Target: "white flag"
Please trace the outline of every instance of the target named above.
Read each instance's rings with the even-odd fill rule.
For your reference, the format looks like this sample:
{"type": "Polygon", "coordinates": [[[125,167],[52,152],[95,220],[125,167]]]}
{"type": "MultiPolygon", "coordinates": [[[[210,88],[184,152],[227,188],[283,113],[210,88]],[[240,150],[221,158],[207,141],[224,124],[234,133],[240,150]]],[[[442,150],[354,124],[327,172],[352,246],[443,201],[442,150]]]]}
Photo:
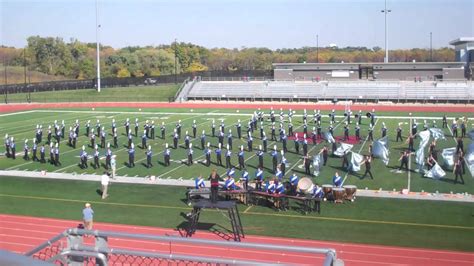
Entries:
{"type": "Polygon", "coordinates": [[[382,138],[374,142],[373,147],[373,153],[374,157],[380,158],[385,163],[383,164],[388,165],[389,161],[389,151],[387,145],[387,137],[382,138]]]}
{"type": "Polygon", "coordinates": [[[445,165],[449,167],[453,167],[454,163],[454,157],[456,153],[456,147],[452,147],[454,148],[449,148],[443,149],[441,155],[444,161],[445,165]]]}
{"type": "Polygon", "coordinates": [[[361,167],[361,163],[363,162],[364,158],[364,156],[360,154],[352,152],[351,164],[350,166],[352,171],[356,172],[360,171],[361,167]]]}
{"type": "Polygon", "coordinates": [[[431,134],[432,137],[436,140],[441,139],[445,140],[446,139],[442,130],[438,128],[429,128],[429,130],[431,134]]]}
{"type": "Polygon", "coordinates": [[[422,131],[419,133],[418,134],[421,139],[419,144],[419,148],[417,149],[415,154],[416,158],[416,162],[420,167],[421,169],[424,165],[425,161],[424,154],[424,150],[427,145],[429,141],[430,135],[430,131],[426,130],[424,131],[422,131]]]}
{"type": "Polygon", "coordinates": [[[340,145],[334,153],[337,156],[341,157],[346,153],[347,153],[352,149],[353,145],[345,143],[340,143],[340,145]]]}
{"type": "Polygon", "coordinates": [[[439,179],[445,176],[446,174],[444,170],[436,163],[435,164],[425,175],[425,177],[427,177],[435,179],[439,179]]]}
{"type": "Polygon", "coordinates": [[[419,148],[416,152],[415,155],[415,159],[416,165],[417,163],[420,167],[420,169],[423,168],[425,162],[424,155],[424,150],[423,148],[419,148]]]}
{"type": "Polygon", "coordinates": [[[471,143],[468,147],[467,151],[467,155],[465,156],[465,160],[468,168],[470,172],[472,177],[474,177],[474,143],[471,143]]]}
{"type": "Polygon", "coordinates": [[[424,131],[423,131],[418,134],[421,139],[419,144],[419,148],[423,148],[424,149],[427,145],[429,141],[430,135],[430,131],[426,130],[424,131]]]}
{"type": "Polygon", "coordinates": [[[330,143],[334,143],[335,141],[335,140],[330,132],[324,132],[323,135],[324,139],[330,143]]]}
{"type": "Polygon", "coordinates": [[[322,154],[315,154],[313,158],[313,164],[314,174],[315,176],[319,176],[320,171],[323,164],[323,161],[322,154]]]}

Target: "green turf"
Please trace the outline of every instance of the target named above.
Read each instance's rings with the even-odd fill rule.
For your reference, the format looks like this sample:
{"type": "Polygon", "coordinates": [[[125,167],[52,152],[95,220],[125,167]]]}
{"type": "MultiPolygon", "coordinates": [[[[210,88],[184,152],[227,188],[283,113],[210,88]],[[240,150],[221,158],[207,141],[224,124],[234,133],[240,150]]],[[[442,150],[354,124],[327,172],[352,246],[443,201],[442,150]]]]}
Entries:
{"type": "MultiPolygon", "coordinates": [[[[81,122],[81,133],[76,150],[69,147],[62,140],[61,151],[62,166],[56,166],[23,160],[19,155],[16,160],[0,157],[0,169],[41,170],[74,173],[93,173],[100,174],[103,170],[90,167],[85,171],[78,167],[80,149],[82,145],[88,145],[89,141],[85,134],[84,122],[91,119],[91,125],[95,125],[96,118],[100,120],[106,131],[110,134],[111,120],[116,118],[119,134],[119,148],[112,151],[118,156],[118,174],[123,175],[143,177],[152,175],[164,178],[177,178],[192,179],[198,174],[207,175],[211,169],[199,163],[189,167],[179,161],[187,159],[182,137],[178,149],[172,151],[173,162],[170,167],[163,167],[163,153],[165,142],[172,143],[171,134],[177,121],[182,120],[183,126],[182,135],[188,130],[191,134],[191,125],[194,119],[198,127],[197,139],[192,139],[195,160],[202,160],[204,156],[199,139],[202,130],[206,130],[207,140],[215,147],[218,139],[210,136],[211,119],[216,119],[217,128],[221,118],[225,119],[226,131],[232,128],[234,136],[232,163],[237,164],[237,148],[242,144],[247,149],[246,138],[238,141],[235,125],[240,118],[242,122],[244,133],[250,110],[243,110],[238,113],[234,110],[196,109],[149,109],[139,112],[135,109],[114,109],[108,108],[94,111],[81,109],[75,110],[45,110],[0,117],[0,135],[9,134],[16,137],[17,145],[17,152],[22,152],[24,139],[29,138],[31,147],[31,140],[34,136],[35,124],[42,124],[45,128],[55,120],[65,120],[66,125],[70,125],[78,118],[81,122]],[[156,135],[160,136],[159,127],[162,121],[166,123],[167,132],[165,141],[159,138],[150,141],[154,152],[153,161],[154,166],[148,170],[143,164],[145,160],[145,150],[137,148],[136,157],[137,167],[128,168],[126,162],[128,158],[123,123],[127,117],[133,121],[135,117],[139,118],[140,125],[139,136],[141,135],[144,120],[154,120],[157,126],[156,135]]],[[[380,129],[383,121],[388,128],[391,152],[390,161],[387,167],[379,160],[375,160],[373,166],[374,180],[360,179],[358,174],[349,174],[344,184],[354,184],[360,189],[369,189],[400,190],[408,187],[408,173],[398,173],[390,172],[399,166],[398,159],[402,150],[406,148],[408,144],[395,142],[395,129],[399,121],[403,122],[404,138],[408,133],[409,119],[378,119],[373,138],[381,137],[380,129]]],[[[465,184],[453,184],[454,175],[447,168],[447,177],[437,181],[425,178],[414,172],[410,172],[410,189],[414,191],[467,193],[474,194],[473,180],[468,174],[464,176],[465,184]]],[[[346,176],[346,171],[341,168],[341,158],[330,158],[327,166],[323,168],[319,177],[313,177],[314,181],[320,184],[331,183],[331,179],[335,171],[339,171],[341,175],[346,176]]],[[[294,171],[300,176],[304,175],[302,167],[302,147],[299,154],[295,154],[293,141],[288,141],[288,152],[286,156],[290,164],[285,179],[294,171]]],[[[247,167],[252,177],[258,160],[254,152],[246,152],[247,167]]],[[[449,130],[445,129],[447,139],[438,141],[437,149],[456,146],[449,130]]],[[[368,144],[363,142],[354,146],[353,151],[367,154],[368,144]]],[[[266,177],[271,177],[271,157],[265,154],[266,177]]],[[[301,116],[293,119],[295,132],[302,132],[301,116]]],[[[339,117],[335,131],[336,136],[342,136],[342,121],[339,117]]],[[[310,144],[309,150],[312,155],[322,148],[323,144],[314,145],[310,144]]],[[[369,120],[363,119],[361,133],[366,136],[369,120]]],[[[254,134],[254,148],[261,144],[258,129],[254,134]]],[[[328,118],[326,114],[323,118],[323,131],[328,127],[328,118]]],[[[219,173],[224,173],[227,169],[213,164],[212,167],[217,167],[219,173]]],[[[269,141],[269,149],[275,144],[281,149],[281,143],[269,141]]],[[[135,136],[134,141],[136,145],[141,146],[141,139],[135,136]]],[[[269,124],[266,120],[266,134],[270,136],[269,124]]],[[[413,157],[411,169],[416,169],[413,157]]],[[[414,114],[414,116],[426,116],[430,114],[414,114]]],[[[90,155],[93,150],[88,146],[87,150],[90,155]]],[[[212,161],[215,162],[215,155],[212,153],[212,161]]],[[[380,117],[388,114],[379,112],[380,117]]],[[[466,138],[465,147],[470,143],[466,138]]],[[[107,141],[113,140],[109,134],[107,141]]],[[[2,154],[4,149],[2,144],[0,150],[2,154]]],[[[102,156],[105,150],[100,149],[102,156]]],[[[439,118],[438,114],[433,116],[435,118],[439,118]]],[[[353,134],[353,124],[350,132],[353,134]]],[[[390,115],[404,115],[390,113],[390,115]]],[[[228,143],[226,137],[224,143],[228,143]]]]}
{"type": "MultiPolygon", "coordinates": [[[[474,235],[472,204],[464,203],[363,198],[359,197],[354,203],[336,204],[326,202],[322,204],[322,214],[301,215],[297,209],[284,212],[277,212],[265,207],[255,206],[249,209],[243,205],[239,205],[244,230],[248,234],[350,242],[470,251],[474,250],[472,242],[474,235]]],[[[101,222],[154,226],[172,228],[182,225],[185,220],[181,214],[191,211],[185,202],[185,188],[149,185],[112,184],[109,189],[110,197],[102,201],[97,191],[101,186],[98,182],[67,181],[61,180],[44,180],[10,177],[0,177],[0,212],[3,213],[80,220],[84,202],[91,202],[95,211],[95,220],[101,222]]],[[[230,228],[229,222],[221,213],[214,211],[205,211],[201,217],[202,224],[208,223],[215,229],[230,228]]]]}
{"type": "Polygon", "coordinates": [[[25,93],[9,94],[8,96],[8,102],[26,102],[29,95],[31,96],[31,102],[101,102],[105,101],[110,102],[135,102],[158,101],[168,101],[169,97],[173,97],[177,91],[178,85],[168,85],[148,86],[119,87],[111,88],[103,88],[100,93],[93,89],[67,90],[41,92],[37,92],[29,94],[25,93]]]}

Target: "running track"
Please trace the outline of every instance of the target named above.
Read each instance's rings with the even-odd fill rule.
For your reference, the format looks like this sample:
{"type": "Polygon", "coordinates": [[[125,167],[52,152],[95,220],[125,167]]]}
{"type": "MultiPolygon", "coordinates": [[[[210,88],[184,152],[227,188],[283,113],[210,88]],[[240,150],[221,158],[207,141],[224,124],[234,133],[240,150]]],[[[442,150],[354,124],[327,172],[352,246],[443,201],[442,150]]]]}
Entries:
{"type": "MultiPolygon", "coordinates": [[[[358,244],[348,244],[333,242],[268,237],[251,235],[246,237],[243,241],[248,242],[266,243],[283,245],[330,248],[336,249],[338,258],[344,260],[345,265],[462,265],[474,265],[474,253],[463,252],[384,246],[358,244]]],[[[80,222],[76,221],[0,214],[0,248],[18,253],[24,253],[68,228],[76,227],[80,222]]],[[[227,248],[199,246],[195,246],[191,249],[189,245],[173,243],[171,247],[173,253],[184,253],[190,255],[211,256],[215,257],[223,256],[227,258],[246,259],[261,261],[303,264],[321,264],[323,257],[307,254],[282,254],[278,252],[267,252],[246,249],[229,252],[227,248]]],[[[103,223],[95,223],[93,229],[155,235],[167,235],[180,236],[179,231],[172,229],[103,223]]],[[[110,248],[120,248],[162,252],[169,253],[170,247],[168,243],[137,240],[110,238],[109,242],[110,248]]],[[[199,231],[192,237],[225,241],[218,236],[209,232],[199,231]]]]}
{"type": "MultiPolygon", "coordinates": [[[[145,102],[108,102],[80,103],[75,102],[71,103],[48,103],[0,104],[0,113],[23,111],[37,109],[64,108],[98,108],[102,107],[133,108],[185,108],[196,109],[203,108],[226,109],[258,109],[256,108],[269,109],[272,107],[275,109],[287,109],[291,108],[295,110],[301,110],[306,109],[310,111],[314,109],[327,110],[344,110],[344,105],[322,104],[315,104],[301,103],[297,104],[277,103],[223,103],[219,102],[213,103],[185,103],[145,102]]],[[[420,104],[414,105],[403,105],[399,104],[387,105],[377,105],[353,104],[351,107],[353,111],[361,110],[364,111],[370,111],[373,109],[380,112],[384,111],[391,112],[445,112],[449,113],[464,112],[474,112],[474,105],[424,105],[420,104]]]]}

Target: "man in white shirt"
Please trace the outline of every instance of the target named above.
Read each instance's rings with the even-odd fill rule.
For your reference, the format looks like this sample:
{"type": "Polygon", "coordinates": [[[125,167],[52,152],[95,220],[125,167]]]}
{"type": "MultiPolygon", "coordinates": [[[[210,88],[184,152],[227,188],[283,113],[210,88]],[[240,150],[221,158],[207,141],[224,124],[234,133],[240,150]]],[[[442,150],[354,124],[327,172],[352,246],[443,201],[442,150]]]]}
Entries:
{"type": "Polygon", "coordinates": [[[103,172],[105,173],[101,176],[102,194],[102,199],[106,199],[104,198],[108,197],[107,190],[108,192],[108,187],[110,179],[109,178],[109,174],[107,172],[103,172]]]}

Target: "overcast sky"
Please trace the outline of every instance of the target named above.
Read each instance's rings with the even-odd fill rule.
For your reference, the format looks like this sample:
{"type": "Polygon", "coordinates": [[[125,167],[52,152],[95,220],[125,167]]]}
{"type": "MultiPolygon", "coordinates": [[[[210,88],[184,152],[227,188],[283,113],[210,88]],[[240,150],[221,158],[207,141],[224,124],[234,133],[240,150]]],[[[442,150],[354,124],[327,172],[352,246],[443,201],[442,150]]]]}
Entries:
{"type": "MultiPolygon", "coordinates": [[[[384,0],[161,0],[99,0],[100,42],[113,47],[137,46],[168,44],[176,38],[180,41],[189,42],[211,48],[215,47],[238,48],[242,47],[295,48],[305,46],[316,46],[316,35],[319,35],[319,46],[335,44],[341,47],[348,46],[384,47],[384,15],[380,12],[384,7],[384,0]]],[[[68,41],[71,37],[86,42],[95,42],[95,0],[0,0],[1,44],[10,46],[24,47],[27,37],[33,35],[61,37],[68,41]]],[[[461,36],[473,36],[474,15],[474,0],[388,0],[387,5],[392,11],[388,16],[389,49],[400,48],[429,48],[429,33],[433,31],[433,48],[449,46],[448,42],[461,36]]]]}

